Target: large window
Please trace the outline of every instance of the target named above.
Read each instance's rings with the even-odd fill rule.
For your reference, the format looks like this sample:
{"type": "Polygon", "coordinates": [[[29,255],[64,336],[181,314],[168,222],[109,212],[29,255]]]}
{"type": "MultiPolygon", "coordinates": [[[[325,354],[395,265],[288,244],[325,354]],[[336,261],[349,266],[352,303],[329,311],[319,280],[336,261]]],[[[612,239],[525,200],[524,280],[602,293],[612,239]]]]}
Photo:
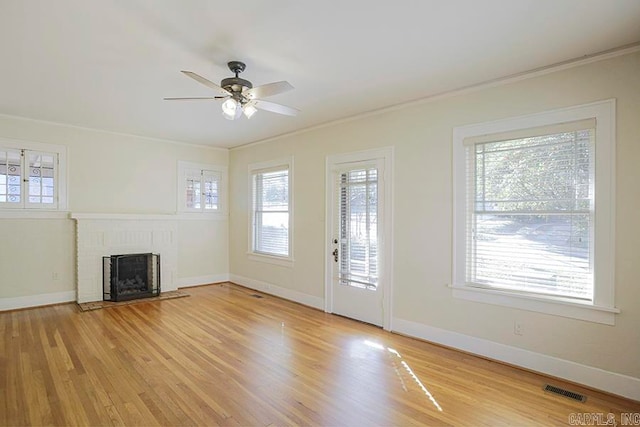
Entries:
{"type": "MultiPolygon", "coordinates": [[[[612,125],[613,103],[608,102],[458,129],[456,136],[456,264],[454,289],[471,290],[485,294],[479,300],[503,304],[509,297],[530,300],[588,306],[613,312],[612,247],[611,229],[613,153],[612,125]]],[[[535,309],[534,304],[524,303],[521,308],[535,309]]]]}
{"type": "Polygon", "coordinates": [[[7,140],[0,140],[0,209],[15,209],[30,210],[34,209],[55,210],[66,208],[66,188],[64,184],[65,168],[65,151],[63,147],[51,145],[7,140]]]}
{"type": "Polygon", "coordinates": [[[210,165],[200,164],[180,161],[178,164],[179,176],[178,186],[179,190],[178,211],[183,212],[219,213],[226,209],[225,192],[226,168],[210,165]]]}
{"type": "Polygon", "coordinates": [[[251,166],[250,170],[252,205],[251,218],[251,253],[256,254],[291,259],[291,161],[286,162],[271,162],[251,166]]]}
{"type": "Polygon", "coordinates": [[[474,284],[529,293],[561,296],[589,301],[593,301],[593,249],[592,240],[594,204],[594,141],[595,121],[569,123],[566,129],[540,129],[541,135],[500,140],[492,135],[466,144],[467,162],[468,226],[467,230],[468,248],[467,281],[474,284]]]}

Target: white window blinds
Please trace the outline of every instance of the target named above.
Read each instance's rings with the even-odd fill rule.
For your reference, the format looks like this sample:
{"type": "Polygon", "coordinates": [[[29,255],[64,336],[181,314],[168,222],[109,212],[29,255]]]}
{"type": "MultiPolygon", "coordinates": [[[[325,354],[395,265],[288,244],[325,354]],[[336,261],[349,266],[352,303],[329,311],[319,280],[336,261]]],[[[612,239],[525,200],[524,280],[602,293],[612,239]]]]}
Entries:
{"type": "Polygon", "coordinates": [[[593,267],[595,119],[575,122],[465,139],[467,202],[467,251],[466,282],[470,285],[528,293],[550,295],[593,301],[593,267]]]}
{"type": "Polygon", "coordinates": [[[372,289],[376,289],[378,282],[378,175],[377,167],[362,169],[354,169],[337,174],[339,181],[336,187],[339,191],[338,198],[339,214],[338,229],[336,234],[339,238],[340,249],[339,254],[339,278],[341,284],[372,289]]]}
{"type": "Polygon", "coordinates": [[[289,226],[290,222],[289,191],[289,170],[286,166],[284,169],[278,168],[256,171],[252,174],[253,200],[253,252],[271,255],[289,257],[289,226]]]}

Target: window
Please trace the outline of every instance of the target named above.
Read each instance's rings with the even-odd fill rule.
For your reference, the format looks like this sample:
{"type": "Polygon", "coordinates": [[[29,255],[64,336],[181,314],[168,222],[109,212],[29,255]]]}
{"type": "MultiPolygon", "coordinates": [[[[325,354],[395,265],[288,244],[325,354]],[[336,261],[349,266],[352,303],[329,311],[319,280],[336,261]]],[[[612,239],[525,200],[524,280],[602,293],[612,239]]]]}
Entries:
{"type": "Polygon", "coordinates": [[[37,210],[53,210],[66,209],[65,164],[65,157],[66,149],[60,146],[45,144],[0,139],[0,209],[37,210]]]}
{"type": "Polygon", "coordinates": [[[220,174],[214,171],[204,170],[188,170],[186,178],[185,210],[197,211],[219,210],[219,201],[218,188],[220,181],[220,174]]]}
{"type": "Polygon", "coordinates": [[[460,297],[573,317],[612,321],[613,305],[612,219],[613,193],[613,102],[608,101],[530,116],[459,128],[454,131],[456,178],[454,294],[460,297]],[[603,315],[572,314],[567,305],[596,308],[607,313],[603,315]],[[562,309],[551,309],[543,303],[565,303],[562,309]]]}
{"type": "Polygon", "coordinates": [[[291,177],[292,161],[285,162],[268,162],[250,166],[251,194],[252,199],[251,204],[252,208],[251,217],[251,253],[255,254],[291,259],[291,177]]]}
{"type": "Polygon", "coordinates": [[[178,165],[179,173],[179,181],[178,185],[179,191],[178,212],[185,212],[218,213],[222,212],[225,204],[224,198],[225,194],[224,185],[226,178],[226,168],[209,165],[199,164],[181,161],[178,165]]]}

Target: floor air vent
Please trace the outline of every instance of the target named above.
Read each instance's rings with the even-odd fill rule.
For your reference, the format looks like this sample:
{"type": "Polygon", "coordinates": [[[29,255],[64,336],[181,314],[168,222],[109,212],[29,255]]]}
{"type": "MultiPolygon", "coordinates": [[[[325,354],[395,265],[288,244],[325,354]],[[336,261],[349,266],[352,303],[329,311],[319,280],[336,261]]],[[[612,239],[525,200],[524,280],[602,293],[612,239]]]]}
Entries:
{"type": "Polygon", "coordinates": [[[265,298],[261,295],[257,294],[250,294],[251,297],[256,298],[265,298]]]}
{"type": "Polygon", "coordinates": [[[543,389],[544,391],[563,396],[576,401],[582,402],[586,402],[586,396],[581,394],[563,389],[552,385],[546,384],[543,389]]]}

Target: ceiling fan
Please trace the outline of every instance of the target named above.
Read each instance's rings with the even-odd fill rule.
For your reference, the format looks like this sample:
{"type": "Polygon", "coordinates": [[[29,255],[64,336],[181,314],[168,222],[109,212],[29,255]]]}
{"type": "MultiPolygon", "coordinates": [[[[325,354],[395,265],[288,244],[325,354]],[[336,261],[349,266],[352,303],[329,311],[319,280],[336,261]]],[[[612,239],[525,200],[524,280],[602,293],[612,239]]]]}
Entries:
{"type": "Polygon", "coordinates": [[[243,114],[248,118],[252,117],[258,109],[285,115],[294,116],[300,111],[294,108],[261,99],[294,89],[292,85],[285,81],[276,82],[254,87],[251,82],[237,76],[246,69],[245,63],[238,61],[230,61],[227,65],[236,76],[223,79],[219,85],[191,71],[180,71],[185,75],[214,90],[221,95],[210,97],[168,97],[163,100],[210,100],[217,99],[224,100],[222,104],[222,115],[229,120],[235,120],[243,114]]]}

